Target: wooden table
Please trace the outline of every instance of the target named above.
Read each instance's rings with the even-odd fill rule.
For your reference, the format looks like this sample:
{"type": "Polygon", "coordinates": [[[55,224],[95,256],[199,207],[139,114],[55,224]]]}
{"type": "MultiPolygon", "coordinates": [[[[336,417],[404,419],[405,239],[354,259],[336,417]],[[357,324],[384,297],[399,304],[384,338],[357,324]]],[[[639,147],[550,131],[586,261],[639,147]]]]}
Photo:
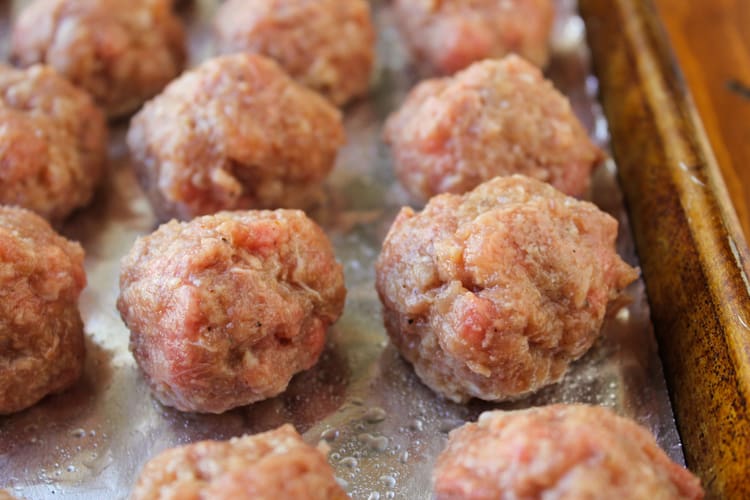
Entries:
{"type": "Polygon", "coordinates": [[[750,239],[750,0],[655,0],[666,27],[678,60],[693,96],[745,233],[746,239],[750,239]]]}

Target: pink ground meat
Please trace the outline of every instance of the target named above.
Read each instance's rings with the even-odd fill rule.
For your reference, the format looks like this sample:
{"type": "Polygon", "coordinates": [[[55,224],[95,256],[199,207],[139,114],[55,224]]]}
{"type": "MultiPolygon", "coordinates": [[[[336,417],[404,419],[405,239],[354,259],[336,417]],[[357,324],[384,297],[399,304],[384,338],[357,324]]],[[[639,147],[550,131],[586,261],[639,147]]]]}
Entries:
{"type": "Polygon", "coordinates": [[[53,67],[72,82],[90,93],[109,116],[118,116],[135,110],[147,99],[158,93],[171,80],[181,72],[186,58],[185,34],[181,22],[173,12],[170,2],[163,0],[34,0],[20,14],[13,28],[11,54],[13,61],[22,67],[42,62],[53,67]]]}
{"type": "Polygon", "coordinates": [[[471,423],[451,432],[447,447],[439,457],[433,473],[435,500],[484,500],[529,499],[570,500],[585,499],[650,499],[671,500],[702,499],[704,495],[699,479],[673,461],[660,449],[652,435],[633,421],[616,415],[608,409],[581,405],[555,405],[511,412],[496,411],[484,413],[477,423],[471,423]]]}
{"type": "Polygon", "coordinates": [[[306,208],[318,199],[319,186],[333,167],[338,150],[345,140],[340,112],[318,94],[296,83],[274,62],[261,56],[249,54],[236,54],[210,60],[171,83],[162,94],[148,103],[132,120],[127,139],[138,177],[159,218],[165,220],[173,217],[186,219],[223,210],[258,208],[306,208]]]}
{"type": "Polygon", "coordinates": [[[236,438],[226,442],[204,441],[165,451],[146,464],[131,495],[131,500],[196,500],[201,499],[224,500],[343,500],[348,498],[335,479],[333,470],[327,461],[324,452],[306,444],[291,425],[284,425],[278,429],[252,436],[236,438]]]}
{"type": "Polygon", "coordinates": [[[338,106],[367,92],[375,56],[374,48],[375,36],[368,2],[363,0],[230,0],[221,4],[215,20],[218,48],[221,53],[245,52],[262,54],[277,61],[287,73],[300,83],[321,93],[338,106]]]}
{"type": "Polygon", "coordinates": [[[74,210],[88,204],[103,173],[106,160],[107,130],[105,118],[86,93],[72,85],[50,67],[37,65],[25,70],[18,70],[0,65],[0,181],[0,204],[24,206],[56,224],[64,219],[74,210]]]}
{"type": "Polygon", "coordinates": [[[77,303],[79,295],[87,283],[83,263],[84,253],[81,247],[57,234],[46,221],[29,211],[18,208],[0,206],[0,415],[16,412],[32,406],[45,396],[65,390],[78,379],[82,371],[85,355],[83,325],[77,303]]]}
{"type": "Polygon", "coordinates": [[[383,305],[384,324],[392,341],[427,386],[458,403],[474,397],[492,401],[515,399],[561,379],[570,363],[586,353],[598,337],[609,302],[618,297],[622,289],[637,278],[638,272],[622,261],[615,250],[618,222],[590,203],[578,201],[541,182],[521,176],[494,179],[461,196],[449,194],[434,197],[420,214],[407,207],[401,210],[388,233],[376,265],[376,286],[383,305]]]}
{"type": "Polygon", "coordinates": [[[490,58],[499,58],[511,53],[518,54],[538,66],[543,67],[547,62],[549,56],[548,43],[554,18],[554,6],[552,0],[393,0],[402,34],[413,50],[415,59],[426,62],[436,73],[450,74],[465,68],[475,62],[490,58]]]}
{"type": "Polygon", "coordinates": [[[156,398],[164,404],[185,411],[217,413],[274,396],[284,391],[293,375],[315,365],[324,347],[327,328],[341,315],[346,293],[341,265],[336,262],[331,245],[322,230],[299,210],[222,212],[212,216],[204,216],[187,223],[169,222],[147,237],[139,238],[122,263],[118,308],[131,333],[131,350],[156,398]]]}
{"type": "Polygon", "coordinates": [[[404,187],[422,201],[442,192],[463,193],[498,175],[523,174],[549,183],[569,195],[580,196],[587,190],[592,169],[603,159],[603,153],[591,140],[574,113],[567,98],[557,91],[538,69],[516,56],[510,56],[502,60],[485,61],[474,65],[452,77],[424,81],[414,88],[401,108],[389,117],[384,132],[385,141],[391,144],[397,175],[404,187]]]}

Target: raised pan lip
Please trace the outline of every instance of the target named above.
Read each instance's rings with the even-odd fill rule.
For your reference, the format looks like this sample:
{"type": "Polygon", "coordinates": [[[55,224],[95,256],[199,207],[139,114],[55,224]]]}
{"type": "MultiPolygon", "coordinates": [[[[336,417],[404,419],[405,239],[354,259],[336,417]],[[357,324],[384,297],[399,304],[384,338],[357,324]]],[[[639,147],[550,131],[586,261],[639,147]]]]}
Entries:
{"type": "Polygon", "coordinates": [[[580,0],[580,9],[586,25],[604,111],[610,126],[613,152],[633,229],[671,398],[688,466],[701,477],[708,498],[750,498],[750,482],[746,481],[750,460],[750,289],[747,276],[750,252],[704,129],[671,50],[653,0],[580,0]]]}

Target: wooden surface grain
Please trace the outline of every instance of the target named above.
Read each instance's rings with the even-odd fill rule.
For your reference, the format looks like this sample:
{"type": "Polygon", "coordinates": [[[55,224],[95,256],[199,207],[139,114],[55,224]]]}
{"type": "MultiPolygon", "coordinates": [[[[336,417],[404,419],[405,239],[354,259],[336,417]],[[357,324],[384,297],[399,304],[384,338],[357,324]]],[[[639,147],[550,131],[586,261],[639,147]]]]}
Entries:
{"type": "Polygon", "coordinates": [[[700,115],[744,231],[745,237],[750,239],[750,0],[656,0],[657,7],[666,27],[671,43],[700,115]]]}

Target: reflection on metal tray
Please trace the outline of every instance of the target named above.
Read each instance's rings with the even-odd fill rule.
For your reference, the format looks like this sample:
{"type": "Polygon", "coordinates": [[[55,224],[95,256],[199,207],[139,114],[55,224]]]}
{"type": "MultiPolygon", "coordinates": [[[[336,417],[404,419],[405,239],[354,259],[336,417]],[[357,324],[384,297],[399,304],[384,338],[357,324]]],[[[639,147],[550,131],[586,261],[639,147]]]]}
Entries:
{"type": "MultiPolygon", "coordinates": [[[[393,16],[385,1],[372,2],[379,30],[379,64],[369,97],[346,108],[347,144],[327,185],[329,203],[313,216],[325,227],[345,268],[348,292],[345,314],[332,329],[328,346],[318,366],[296,377],[282,396],[220,415],[181,414],[152,400],[128,350],[128,333],[115,308],[120,258],[127,252],[137,236],[154,230],[155,221],[130,169],[123,140],[126,124],[120,123],[113,128],[111,172],[92,206],[75,217],[65,226],[65,234],[82,242],[87,252],[86,266],[90,284],[80,300],[88,338],[88,357],[85,376],[70,392],[48,398],[25,412],[0,419],[0,484],[27,498],[125,498],[143,462],[166,448],[203,439],[221,439],[270,429],[291,421],[311,444],[326,438],[331,448],[330,460],[353,499],[429,498],[430,472],[435,458],[445,444],[449,430],[491,408],[514,408],[558,402],[586,402],[613,407],[650,428],[671,457],[682,463],[682,455],[649,319],[648,305],[641,280],[628,289],[633,302],[605,324],[603,336],[590,353],[574,365],[563,382],[522,401],[501,405],[474,402],[465,406],[445,402],[419,383],[412,371],[388,343],[380,318],[380,306],[374,288],[374,262],[383,238],[398,208],[410,201],[394,179],[387,150],[380,142],[380,129],[385,116],[398,105],[418,78],[393,27],[393,16]]],[[[554,41],[555,53],[548,74],[571,99],[578,114],[599,142],[606,144],[607,128],[595,99],[596,81],[589,73],[581,19],[574,15],[573,2],[560,0],[554,41]]],[[[611,161],[596,172],[591,199],[621,221],[619,251],[629,263],[636,264],[635,251],[611,161]]],[[[186,8],[194,63],[210,55],[207,26],[218,1],[203,1],[186,8]]]]}

